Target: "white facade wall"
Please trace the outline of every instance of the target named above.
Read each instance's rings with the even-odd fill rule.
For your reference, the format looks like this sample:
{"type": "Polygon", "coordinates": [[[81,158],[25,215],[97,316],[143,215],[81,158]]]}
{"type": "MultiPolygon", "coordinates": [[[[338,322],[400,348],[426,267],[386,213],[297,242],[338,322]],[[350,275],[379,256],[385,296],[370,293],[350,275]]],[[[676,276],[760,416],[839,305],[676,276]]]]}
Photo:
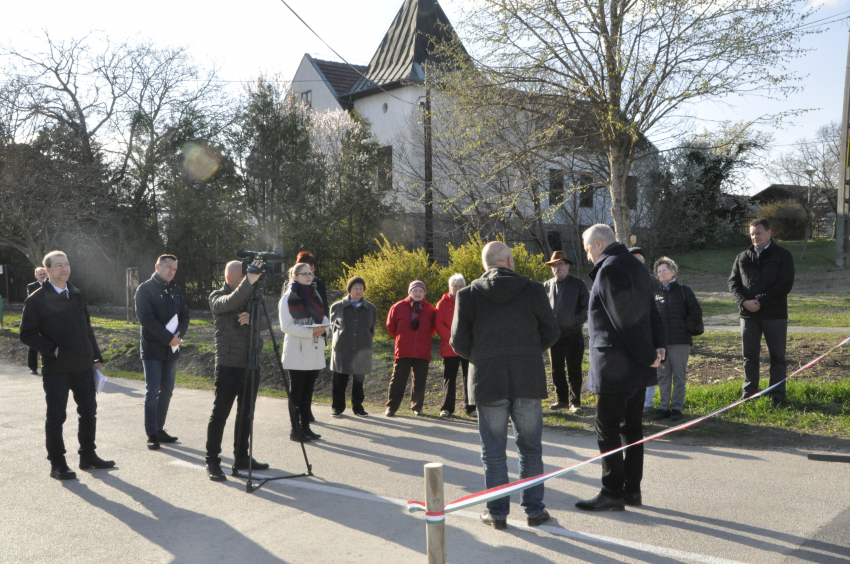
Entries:
{"type": "Polygon", "coordinates": [[[312,108],[319,113],[329,110],[337,110],[342,109],[330,85],[322,77],[310,60],[309,56],[305,54],[293,78],[291,87],[293,92],[295,92],[300,100],[302,93],[309,91],[312,93],[312,108]]]}

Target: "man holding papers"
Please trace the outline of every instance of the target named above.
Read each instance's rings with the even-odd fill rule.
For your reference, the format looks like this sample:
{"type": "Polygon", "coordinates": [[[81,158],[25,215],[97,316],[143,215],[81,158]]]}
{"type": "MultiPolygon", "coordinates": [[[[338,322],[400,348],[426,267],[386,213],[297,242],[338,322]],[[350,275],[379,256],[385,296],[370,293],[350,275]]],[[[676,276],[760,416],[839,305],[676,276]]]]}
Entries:
{"type": "Polygon", "coordinates": [[[174,443],[178,438],[165,433],[164,426],[174,387],[181,339],[185,334],[189,324],[189,311],[180,288],[173,281],[178,265],[175,255],[166,254],[159,257],[155,265],[155,272],[150,279],[139,286],[135,296],[136,313],[140,323],[140,346],[146,385],[144,421],[148,449],[160,449],[160,443],[174,443]]]}
{"type": "Polygon", "coordinates": [[[76,475],[66,464],[63,432],[69,392],[73,392],[74,399],[77,405],[80,469],[113,467],[115,463],[98,457],[95,452],[96,416],[95,380],[94,371],[102,369],[101,354],[93,333],[86,305],[81,291],[68,283],[71,268],[67,257],[62,251],[53,251],[44,256],[43,263],[51,279],[26,299],[20,325],[20,339],[25,344],[41,353],[43,361],[43,385],[47,406],[45,427],[48,458],[51,463],[51,477],[62,480],[74,479],[76,475]]]}

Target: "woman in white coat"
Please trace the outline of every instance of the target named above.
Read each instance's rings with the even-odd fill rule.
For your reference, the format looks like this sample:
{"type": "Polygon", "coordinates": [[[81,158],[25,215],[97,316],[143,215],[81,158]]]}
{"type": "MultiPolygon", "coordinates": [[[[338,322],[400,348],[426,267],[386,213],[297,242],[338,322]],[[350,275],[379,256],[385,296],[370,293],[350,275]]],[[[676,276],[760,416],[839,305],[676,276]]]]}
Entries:
{"type": "Polygon", "coordinates": [[[315,381],[320,370],[326,367],[324,352],[325,348],[325,337],[328,333],[329,319],[323,314],[323,304],[316,287],[309,264],[297,264],[289,271],[290,279],[289,287],[280,300],[279,307],[280,326],[284,334],[282,361],[283,367],[289,371],[290,378],[289,409],[292,428],[290,439],[294,441],[307,441],[321,438],[310,429],[309,415],[315,381]],[[323,325],[326,327],[309,327],[313,325],[323,325]]]}

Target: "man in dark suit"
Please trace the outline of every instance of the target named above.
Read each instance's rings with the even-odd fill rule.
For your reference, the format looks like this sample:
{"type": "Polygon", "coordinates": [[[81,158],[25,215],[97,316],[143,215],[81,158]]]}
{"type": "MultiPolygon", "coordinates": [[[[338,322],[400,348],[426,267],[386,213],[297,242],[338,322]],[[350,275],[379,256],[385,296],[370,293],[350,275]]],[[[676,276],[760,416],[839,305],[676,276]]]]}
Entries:
{"type": "MultiPolygon", "coordinates": [[[[629,445],[643,439],[642,410],[646,386],[657,384],[657,369],[665,355],[664,330],[655,303],[651,280],[648,271],[622,244],[617,242],[613,231],[606,224],[596,224],[583,233],[583,244],[589,260],[596,264],[589,274],[594,283],[590,293],[588,326],[589,330],[590,364],[586,387],[598,396],[596,422],[597,440],[601,454],[623,447],[621,435],[629,445]]],[[[602,459],[602,490],[595,498],[576,503],[577,508],[591,511],[624,510],[626,504],[638,506],[642,503],[640,486],[643,470],[643,444],[640,444],[602,459]]]]}
{"type": "MultiPolygon", "coordinates": [[[[508,483],[506,452],[508,421],[512,421],[519,455],[519,472],[521,479],[543,474],[542,449],[542,399],[547,397],[546,376],[542,354],[559,339],[559,329],[542,284],[515,273],[511,250],[502,242],[490,242],[482,250],[482,261],[486,272],[469,286],[457,291],[450,343],[456,353],[469,360],[469,401],[477,406],[485,484],[488,489],[508,483]]],[[[544,486],[540,484],[522,492],[522,504],[529,526],[540,525],[550,517],[543,503],[544,486]]],[[[482,522],[497,529],[505,529],[510,507],[510,496],[487,502],[487,510],[480,515],[482,522]]]]}
{"type": "MultiPolygon", "coordinates": [[[[35,269],[36,281],[27,285],[27,297],[37,290],[40,289],[47,279],[47,271],[42,266],[35,269]]],[[[38,351],[30,347],[28,355],[28,366],[30,369],[32,375],[38,375],[38,351]]]]}
{"type": "Polygon", "coordinates": [[[47,406],[47,415],[45,425],[48,458],[51,463],[51,477],[62,480],[74,479],[76,475],[66,464],[63,431],[69,392],[73,392],[74,399],[77,404],[80,469],[113,467],[115,463],[98,457],[95,452],[96,418],[95,377],[94,370],[102,369],[101,354],[95,339],[83,294],[68,282],[70,267],[67,256],[62,251],[53,251],[45,255],[43,262],[50,280],[26,299],[20,323],[20,338],[23,343],[40,351],[43,361],[43,384],[47,406]]]}
{"type": "Polygon", "coordinates": [[[739,307],[745,373],[742,399],[752,396],[759,391],[759,364],[762,334],[767,345],[770,361],[770,374],[769,385],[783,382],[770,393],[775,407],[785,400],[785,380],[787,373],[785,356],[786,350],[788,316],[787,297],[793,287],[794,277],[794,263],[791,253],[773,242],[769,220],[762,218],[750,222],[750,234],[753,245],[737,256],[728,283],[729,289],[739,307]]]}
{"type": "Polygon", "coordinates": [[[177,365],[180,353],[181,338],[188,329],[190,312],[180,288],[174,281],[178,264],[175,255],[164,254],[157,259],[153,276],[138,287],[135,296],[136,314],[140,323],[140,348],[146,386],[144,409],[144,424],[148,448],[152,450],[160,449],[160,443],[175,443],[178,438],[170,435],[163,429],[175,384],[177,365]],[[167,328],[173,318],[177,319],[176,327],[167,328]]]}
{"type": "Polygon", "coordinates": [[[582,327],[587,318],[589,293],[585,282],[569,274],[570,267],[574,262],[562,251],[555,251],[547,263],[550,267],[554,277],[544,282],[550,304],[557,319],[561,337],[549,350],[552,374],[552,380],[556,390],[557,402],[550,404],[548,408],[554,410],[568,408],[571,413],[580,413],[582,374],[581,368],[584,352],[584,338],[582,327]]]}

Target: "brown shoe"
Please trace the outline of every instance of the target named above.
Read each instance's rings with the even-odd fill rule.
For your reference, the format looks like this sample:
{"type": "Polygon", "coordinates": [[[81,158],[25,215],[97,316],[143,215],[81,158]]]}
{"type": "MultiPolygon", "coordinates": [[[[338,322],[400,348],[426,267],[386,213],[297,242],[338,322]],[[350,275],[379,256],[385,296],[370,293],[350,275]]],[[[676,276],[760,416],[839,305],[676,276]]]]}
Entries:
{"type": "Polygon", "coordinates": [[[538,526],[542,524],[550,519],[550,514],[544,509],[538,516],[534,517],[527,517],[527,522],[528,526],[538,526]]]}
{"type": "Polygon", "coordinates": [[[480,520],[485,524],[494,528],[498,530],[507,529],[507,524],[506,519],[497,519],[492,517],[489,513],[489,511],[484,511],[480,516],[480,520]]]}

